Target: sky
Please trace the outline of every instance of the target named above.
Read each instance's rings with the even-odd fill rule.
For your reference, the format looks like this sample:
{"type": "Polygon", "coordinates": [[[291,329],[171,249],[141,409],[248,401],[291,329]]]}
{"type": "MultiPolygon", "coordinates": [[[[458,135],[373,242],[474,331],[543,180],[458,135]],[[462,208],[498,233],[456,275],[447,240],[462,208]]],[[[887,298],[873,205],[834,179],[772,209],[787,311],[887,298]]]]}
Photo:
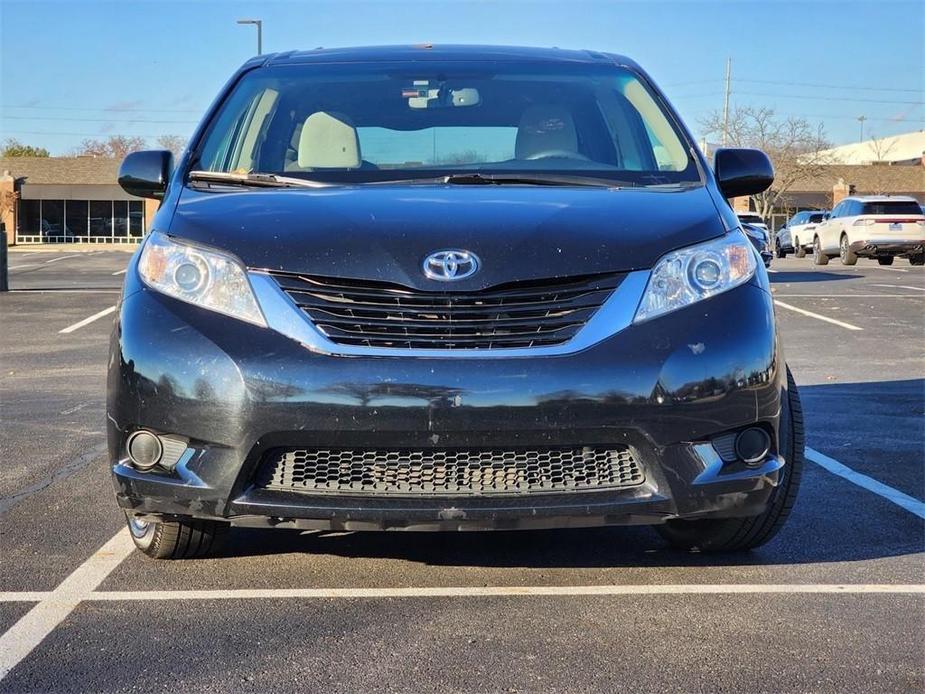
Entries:
{"type": "Polygon", "coordinates": [[[593,49],[628,55],[646,69],[699,138],[705,116],[722,108],[726,58],[732,58],[731,106],[768,106],[782,116],[799,116],[822,124],[833,145],[859,141],[862,124],[865,138],[925,129],[925,2],[771,1],[681,2],[597,0],[289,0],[269,2],[140,0],[0,0],[0,141],[10,138],[49,149],[54,156],[71,154],[82,140],[117,134],[153,139],[163,134],[187,136],[233,70],[256,52],[256,28],[236,24],[237,18],[263,19],[263,52],[328,47],[430,42],[546,46],[593,49]]]}

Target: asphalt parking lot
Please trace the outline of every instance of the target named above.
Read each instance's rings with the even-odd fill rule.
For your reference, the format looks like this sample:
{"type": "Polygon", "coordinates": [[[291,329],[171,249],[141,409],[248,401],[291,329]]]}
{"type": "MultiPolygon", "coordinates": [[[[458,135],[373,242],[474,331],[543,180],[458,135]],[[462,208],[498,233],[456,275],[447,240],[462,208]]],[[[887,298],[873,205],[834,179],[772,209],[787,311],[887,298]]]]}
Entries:
{"type": "Polygon", "coordinates": [[[775,260],[771,276],[788,360],[801,388],[811,457],[796,508],[785,530],[767,546],[743,556],[712,556],[671,550],[648,528],[447,535],[236,531],[234,545],[216,559],[158,563],[132,551],[111,487],[104,448],[105,366],[112,315],[128,253],[117,251],[74,253],[11,251],[11,290],[0,303],[0,691],[441,691],[920,691],[925,683],[925,289],[925,269],[900,260],[888,268],[863,259],[854,267],[813,267],[809,258],[775,260]]]}

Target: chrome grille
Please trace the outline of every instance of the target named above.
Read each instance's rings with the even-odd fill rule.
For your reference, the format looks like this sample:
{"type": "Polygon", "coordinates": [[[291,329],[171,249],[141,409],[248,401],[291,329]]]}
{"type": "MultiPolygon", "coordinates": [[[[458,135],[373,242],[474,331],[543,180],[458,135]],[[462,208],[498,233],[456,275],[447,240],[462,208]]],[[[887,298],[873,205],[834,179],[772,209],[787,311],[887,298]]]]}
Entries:
{"type": "Polygon", "coordinates": [[[493,349],[559,345],[573,337],[607,299],[624,277],[615,274],[512,283],[474,292],[422,291],[388,283],[275,273],[273,277],[323,334],[337,344],[385,348],[458,349],[493,349]]]}
{"type": "Polygon", "coordinates": [[[581,447],[574,448],[499,450],[411,449],[384,450],[350,449],[275,449],[265,456],[257,474],[256,485],[265,489],[321,493],[432,495],[511,494],[632,487],[645,481],[643,470],[629,449],[624,447],[600,448],[581,447]]]}

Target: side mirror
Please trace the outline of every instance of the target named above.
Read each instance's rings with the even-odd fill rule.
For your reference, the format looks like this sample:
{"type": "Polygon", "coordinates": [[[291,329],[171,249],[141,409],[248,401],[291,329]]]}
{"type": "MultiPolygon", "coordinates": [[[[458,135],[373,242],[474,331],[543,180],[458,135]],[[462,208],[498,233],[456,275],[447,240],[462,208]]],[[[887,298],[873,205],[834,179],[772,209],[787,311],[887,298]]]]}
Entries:
{"type": "Polygon", "coordinates": [[[764,192],[773,183],[774,175],[772,164],[765,153],[756,149],[722,148],[716,151],[714,158],[714,171],[720,190],[727,199],[764,192]]]}
{"type": "Polygon", "coordinates": [[[126,192],[139,197],[161,199],[166,189],[172,167],[172,152],[164,150],[132,152],[124,159],[119,170],[118,183],[126,192]]]}

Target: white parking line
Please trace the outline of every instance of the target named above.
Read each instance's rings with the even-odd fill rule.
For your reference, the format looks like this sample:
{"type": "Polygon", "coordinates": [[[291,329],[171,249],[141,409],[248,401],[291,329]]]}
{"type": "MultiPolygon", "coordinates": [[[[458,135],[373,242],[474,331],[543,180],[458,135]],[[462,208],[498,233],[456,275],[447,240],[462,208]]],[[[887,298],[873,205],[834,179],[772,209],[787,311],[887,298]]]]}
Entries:
{"type": "Polygon", "coordinates": [[[804,297],[809,298],[833,298],[837,299],[854,298],[919,298],[918,295],[902,294],[853,293],[849,294],[828,294],[798,293],[794,294],[782,293],[779,294],[775,292],[773,296],[777,297],[798,298],[804,297]]]}
{"type": "Polygon", "coordinates": [[[10,270],[14,270],[30,268],[36,266],[33,264],[26,264],[22,265],[9,265],[7,269],[10,270]]]}
{"type": "Polygon", "coordinates": [[[457,597],[533,596],[632,595],[654,595],[677,594],[693,595],[745,593],[925,593],[925,584],[730,584],[657,584],[558,586],[493,586],[373,588],[266,589],[189,590],[167,591],[103,591],[91,593],[86,599],[90,601],[187,600],[244,599],[281,599],[286,598],[323,599],[457,597]]]}
{"type": "Polygon", "coordinates": [[[925,288],[913,286],[903,285],[872,284],[872,286],[888,288],[900,288],[912,290],[925,292],[925,288]]]}
{"type": "MultiPolygon", "coordinates": [[[[561,586],[490,586],[363,588],[316,588],[186,590],[124,591],[91,591],[82,596],[81,602],[163,601],[270,599],[366,599],[453,597],[544,596],[694,595],[729,594],[778,594],[785,593],[824,594],[925,594],[925,584],[818,584],[806,583],[784,584],[728,584],[637,584],[561,586]]],[[[0,592],[0,602],[45,601],[55,596],[55,592],[0,592]]]]}
{"type": "Polygon", "coordinates": [[[68,255],[62,256],[44,261],[44,264],[50,264],[62,260],[70,258],[79,257],[80,254],[72,254],[68,255]]]}
{"type": "Polygon", "coordinates": [[[123,269],[112,273],[111,272],[112,276],[117,276],[126,273],[127,269],[123,269]]]}
{"type": "Polygon", "coordinates": [[[904,273],[908,271],[905,269],[886,267],[879,267],[878,269],[895,272],[900,272],[904,273]]]}
{"type": "Polygon", "coordinates": [[[120,531],[79,567],[43,600],[36,605],[0,637],[0,681],[21,661],[59,624],[70,614],[83,599],[99,586],[102,582],[134,548],[128,529],[120,531]]]}
{"type": "Polygon", "coordinates": [[[65,328],[59,331],[59,334],[69,334],[115,311],[116,306],[114,305],[65,328]]]}
{"type": "Polygon", "coordinates": [[[914,498],[896,489],[882,483],[866,475],[859,473],[836,460],[819,452],[812,448],[806,447],[806,457],[830,472],[874,493],[899,506],[925,520],[925,503],[914,498]]]}
{"type": "Polygon", "coordinates": [[[826,322],[842,327],[849,330],[858,331],[862,331],[863,328],[815,313],[780,301],[775,299],[774,303],[779,306],[786,309],[826,322]]]}

